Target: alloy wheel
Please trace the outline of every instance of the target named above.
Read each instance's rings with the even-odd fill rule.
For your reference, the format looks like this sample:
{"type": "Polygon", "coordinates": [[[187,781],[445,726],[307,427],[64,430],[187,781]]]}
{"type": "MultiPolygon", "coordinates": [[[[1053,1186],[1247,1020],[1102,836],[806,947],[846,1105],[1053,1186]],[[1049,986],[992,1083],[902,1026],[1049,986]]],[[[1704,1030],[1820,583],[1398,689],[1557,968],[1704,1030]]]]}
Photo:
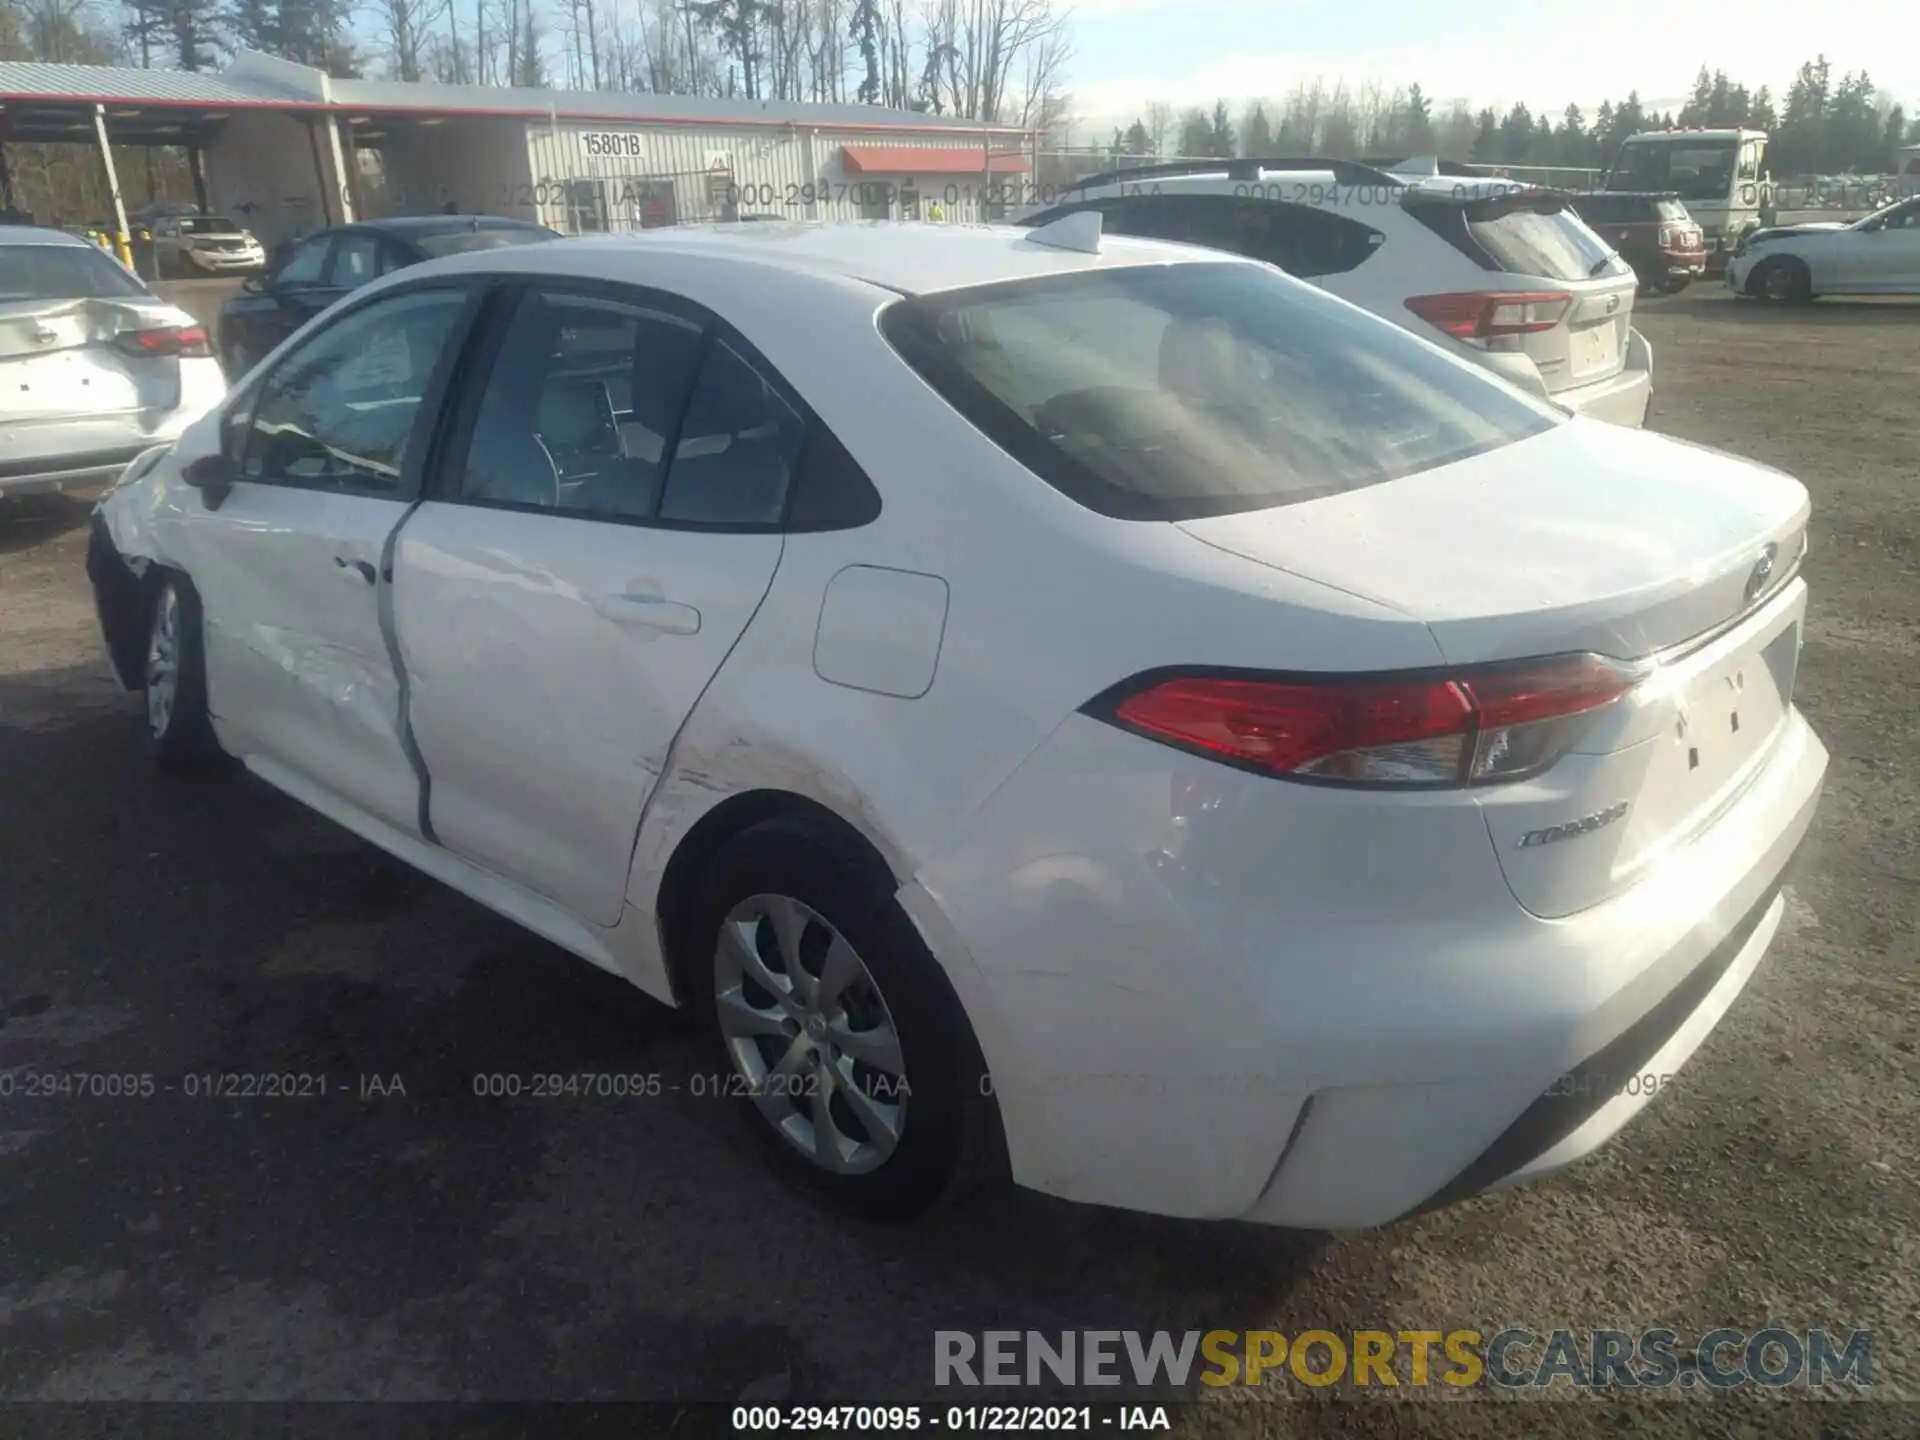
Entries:
{"type": "Polygon", "coordinates": [[[908,1098],[901,1038],[872,974],[848,941],[833,925],[803,903],[788,896],[760,894],[736,904],[721,925],[715,955],[715,990],[719,1028],[739,1078],[761,1113],[787,1143],[825,1171],[849,1176],[879,1168],[897,1150],[907,1118],[908,1098]]]}
{"type": "Polygon", "coordinates": [[[156,605],[146,663],[146,699],[148,724],[155,739],[165,736],[172,719],[178,692],[180,637],[180,615],[177,593],[171,584],[163,589],[156,605]]]}

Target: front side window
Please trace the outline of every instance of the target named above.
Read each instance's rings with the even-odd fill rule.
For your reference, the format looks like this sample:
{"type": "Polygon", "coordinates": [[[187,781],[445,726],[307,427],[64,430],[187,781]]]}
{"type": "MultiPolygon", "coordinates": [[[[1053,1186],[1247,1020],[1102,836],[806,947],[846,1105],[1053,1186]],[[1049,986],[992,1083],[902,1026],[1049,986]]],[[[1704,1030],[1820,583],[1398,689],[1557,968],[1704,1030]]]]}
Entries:
{"type": "Polygon", "coordinates": [[[948,292],[895,303],[883,313],[883,332],[907,362],[979,429],[1045,481],[1088,508],[1116,518],[1174,520],[1260,509],[1351,491],[1502,447],[1558,424],[1556,412],[1415,341],[1397,327],[1254,265],[1193,263],[1096,271],[948,292]]]}
{"type": "Polygon", "coordinates": [[[463,289],[427,289],[389,296],[349,312],[298,346],[276,366],[260,388],[241,456],[242,479],[391,498],[406,498],[405,457],[429,382],[461,323],[469,298],[463,289]]]}
{"type": "Polygon", "coordinates": [[[720,525],[774,525],[782,519],[790,473],[807,430],[799,414],[740,352],[679,307],[567,292],[529,291],[515,307],[476,410],[468,457],[458,485],[459,498],[601,519],[720,525]]]}

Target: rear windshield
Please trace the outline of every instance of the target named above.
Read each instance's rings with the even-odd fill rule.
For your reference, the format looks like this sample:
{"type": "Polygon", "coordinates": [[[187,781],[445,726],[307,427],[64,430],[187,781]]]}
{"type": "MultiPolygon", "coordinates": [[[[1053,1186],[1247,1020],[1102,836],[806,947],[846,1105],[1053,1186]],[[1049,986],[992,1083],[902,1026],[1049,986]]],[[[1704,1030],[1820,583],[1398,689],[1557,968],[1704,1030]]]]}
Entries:
{"type": "Polygon", "coordinates": [[[541,227],[496,227],[474,230],[460,230],[425,234],[414,237],[414,243],[426,256],[435,257],[501,248],[558,237],[558,233],[541,227]]]}
{"type": "Polygon", "coordinates": [[[0,302],[139,297],[149,294],[144,284],[113,259],[91,245],[0,245],[0,302]]]}
{"type": "Polygon", "coordinates": [[[883,313],[882,330],[904,359],[985,434],[1044,480],[1086,507],[1116,518],[1175,520],[1273,507],[1359,489],[1504,446],[1557,424],[1556,413],[1378,319],[1261,265],[1196,263],[1083,272],[950,292],[896,303],[883,313]]]}
{"type": "Polygon", "coordinates": [[[1498,268],[1512,274],[1562,281],[1582,280],[1625,272],[1613,251],[1569,208],[1548,214],[1529,207],[1497,208],[1490,218],[1476,218],[1477,205],[1468,209],[1467,224],[1472,239],[1495,261],[1498,268]]]}

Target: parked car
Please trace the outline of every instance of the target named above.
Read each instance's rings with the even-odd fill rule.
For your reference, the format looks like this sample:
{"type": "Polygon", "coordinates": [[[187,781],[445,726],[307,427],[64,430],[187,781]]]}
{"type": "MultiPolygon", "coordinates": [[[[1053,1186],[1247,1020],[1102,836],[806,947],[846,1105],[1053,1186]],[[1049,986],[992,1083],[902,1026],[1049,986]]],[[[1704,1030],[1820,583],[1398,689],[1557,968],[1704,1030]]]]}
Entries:
{"type": "Polygon", "coordinates": [[[1064,1197],[1168,1214],[1359,1226],[1558,1169],[1603,1143],[1684,1063],[1744,987],[1781,921],[1781,876],[1816,807],[1827,755],[1791,701],[1805,608],[1806,489],[1775,469],[1569,413],[1274,268],[1210,250],[1101,235],[1098,214],[1045,227],[718,225],[461,255],[379,279],[316,321],[170,450],[136,466],[99,506],[88,555],[103,631],[123,682],[146,693],[142,741],[168,769],[223,755],[430,875],[702,1020],[712,1049],[689,1093],[730,1096],[775,1156],[856,1209],[903,1216],[997,1173],[1064,1197]]]}
{"type": "Polygon", "coordinates": [[[0,226],[0,497],[108,480],[140,452],[172,439],[225,395],[225,383],[203,327],[188,314],[162,302],[122,264],[83,238],[59,230],[0,226]]]}
{"type": "Polygon", "coordinates": [[[368,221],[321,231],[284,248],[267,275],[246,281],[242,293],[227,300],[220,311],[219,336],[221,359],[229,375],[237,378],[303,324],[348,293],[378,277],[438,257],[556,238],[560,232],[526,221],[502,217],[433,215],[368,221]]]}
{"type": "Polygon", "coordinates": [[[1816,223],[1757,231],[1744,240],[1727,268],[1727,285],[1739,294],[1774,301],[1805,301],[1823,295],[1920,293],[1920,198],[1898,202],[1852,224],[1816,223]]]}
{"type": "Polygon", "coordinates": [[[1643,292],[1677,294],[1705,272],[1707,256],[1702,229],[1693,223],[1684,202],[1676,194],[1601,191],[1574,195],[1574,207],[1591,229],[1611,244],[1634,269],[1643,292]]]}
{"type": "Polygon", "coordinates": [[[156,273],[161,276],[206,276],[257,272],[266,266],[265,250],[251,232],[226,216],[201,214],[161,214],[146,222],[152,245],[156,273]]]}
{"type": "Polygon", "coordinates": [[[1651,392],[1651,348],[1630,323],[1637,281],[1630,267],[1581,221],[1566,195],[1513,181],[1451,173],[1440,161],[1392,172],[1353,162],[1304,159],[1178,162],[1090,177],[1020,222],[1041,225],[1078,210],[1099,210],[1108,232],[1204,245],[1260,259],[1473,359],[1579,413],[1631,425],[1643,424],[1651,392]]]}

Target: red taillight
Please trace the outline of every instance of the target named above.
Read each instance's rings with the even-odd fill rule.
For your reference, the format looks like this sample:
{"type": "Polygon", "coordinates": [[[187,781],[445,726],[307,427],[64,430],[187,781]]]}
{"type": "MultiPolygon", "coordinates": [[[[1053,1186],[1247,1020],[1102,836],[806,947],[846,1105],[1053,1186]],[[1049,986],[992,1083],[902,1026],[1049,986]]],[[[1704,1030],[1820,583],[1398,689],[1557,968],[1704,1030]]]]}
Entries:
{"type": "Polygon", "coordinates": [[[117,348],[131,355],[151,357],[206,357],[212,354],[208,333],[202,325],[191,325],[120,332],[112,338],[117,348]]]}
{"type": "Polygon", "coordinates": [[[1668,227],[1662,227],[1658,233],[1658,244],[1661,249],[1672,248],[1674,241],[1674,230],[1668,227]]]}
{"type": "Polygon", "coordinates": [[[1544,769],[1565,753],[1593,714],[1626,694],[1641,679],[1639,670],[1591,655],[1518,666],[1501,666],[1421,679],[1383,677],[1288,680],[1193,675],[1161,680],[1129,693],[1107,712],[1113,721],[1140,734],[1239,765],[1297,779],[1366,784],[1442,786],[1522,778],[1544,769]]]}
{"type": "Polygon", "coordinates": [[[1449,334],[1464,340],[1482,340],[1500,336],[1536,333],[1554,329],[1571,306],[1572,296],[1564,292],[1468,292],[1415,296],[1404,301],[1410,310],[1449,334]]]}

